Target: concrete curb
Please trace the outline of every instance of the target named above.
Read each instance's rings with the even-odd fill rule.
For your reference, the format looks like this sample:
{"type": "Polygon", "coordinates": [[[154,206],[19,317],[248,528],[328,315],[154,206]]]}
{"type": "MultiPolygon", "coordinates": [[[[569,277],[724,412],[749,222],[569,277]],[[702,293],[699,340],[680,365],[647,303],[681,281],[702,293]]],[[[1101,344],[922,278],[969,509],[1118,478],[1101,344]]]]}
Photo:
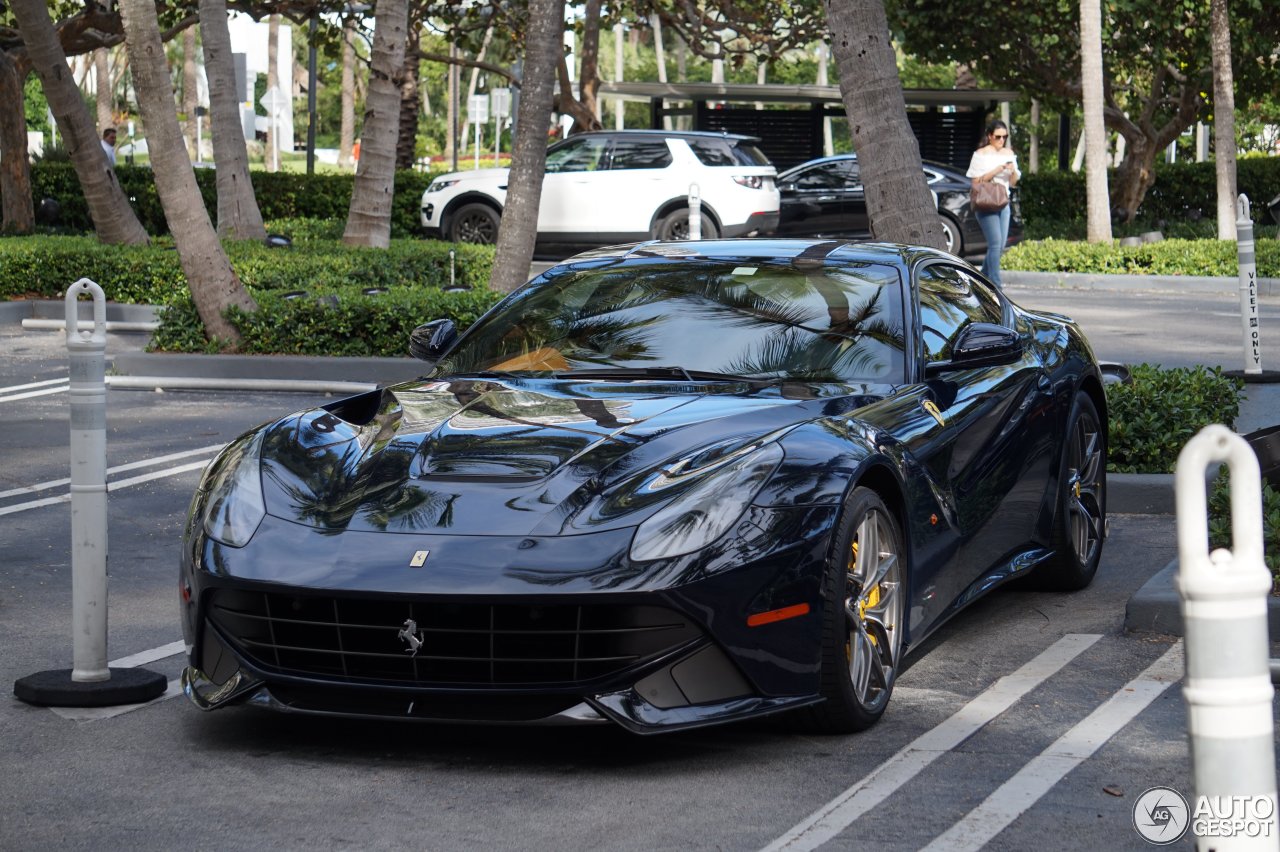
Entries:
{"type": "MultiPolygon", "coordinates": [[[[25,319],[48,319],[65,321],[65,303],[61,300],[16,300],[14,301],[0,301],[0,323],[19,323],[25,319]]],[[[136,323],[153,323],[159,320],[160,306],[127,304],[108,302],[106,306],[106,321],[111,322],[136,323]]],[[[78,305],[78,319],[92,321],[92,303],[82,298],[78,305]]]]}
{"type": "MultiPolygon", "coordinates": [[[[1005,285],[1041,289],[1053,288],[1072,289],[1092,289],[1116,291],[1159,291],[1205,293],[1239,293],[1239,278],[1165,275],[1138,275],[1002,270],[1001,275],[1005,285]]],[[[1280,278],[1258,278],[1258,297],[1266,299],[1280,299],[1280,278]]]]}
{"type": "MultiPolygon", "coordinates": [[[[1179,561],[1175,558],[1137,591],[1127,602],[1124,628],[1126,633],[1155,633],[1167,635],[1180,636],[1184,634],[1180,597],[1175,587],[1179,561]]],[[[1268,627],[1271,637],[1280,636],[1280,597],[1272,595],[1267,598],[1268,627]]]]}
{"type": "Polygon", "coordinates": [[[1107,473],[1107,510],[1109,514],[1175,514],[1175,474],[1141,474],[1107,473]]]}

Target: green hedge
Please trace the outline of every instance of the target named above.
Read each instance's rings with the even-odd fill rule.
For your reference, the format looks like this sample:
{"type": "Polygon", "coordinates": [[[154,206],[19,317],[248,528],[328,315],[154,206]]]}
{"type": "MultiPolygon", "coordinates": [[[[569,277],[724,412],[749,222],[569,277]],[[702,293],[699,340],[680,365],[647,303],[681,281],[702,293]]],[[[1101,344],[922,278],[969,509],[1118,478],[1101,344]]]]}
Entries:
{"type": "Polygon", "coordinates": [[[1108,470],[1121,473],[1168,473],[1173,471],[1178,454],[1189,439],[1210,423],[1219,423],[1232,427],[1238,415],[1243,381],[1223,374],[1220,368],[1207,369],[1203,367],[1163,369],[1146,363],[1131,367],[1131,382],[1107,385],[1110,444],[1108,470]]]}
{"type": "MultiPolygon", "coordinates": [[[[346,222],[354,179],[351,175],[254,172],[250,174],[264,221],[300,217],[346,222]]],[[[61,207],[57,228],[68,233],[92,233],[93,227],[74,168],[67,162],[42,162],[32,166],[32,193],[37,205],[44,198],[54,198],[61,207]]],[[[151,169],[147,167],[120,165],[115,169],[118,179],[145,229],[152,235],[168,234],[168,228],[155,188],[151,169]]],[[[420,236],[420,198],[434,175],[413,170],[401,170],[396,173],[392,217],[392,237],[420,236]]],[[[216,174],[214,169],[195,169],[197,182],[211,218],[216,223],[216,174]]]]}
{"type": "MultiPolygon", "coordinates": [[[[453,282],[461,287],[486,288],[494,259],[493,247],[415,240],[394,240],[389,249],[350,248],[333,241],[302,241],[289,248],[272,248],[253,242],[229,242],[224,245],[234,268],[245,285],[256,290],[326,290],[352,284],[363,287],[450,286],[450,250],[456,251],[453,282]]],[[[0,299],[19,297],[56,298],[74,281],[87,276],[102,286],[109,300],[126,303],[169,304],[187,295],[187,287],[177,254],[166,240],[151,246],[112,246],[99,244],[91,237],[36,236],[0,239],[0,299]]]]}
{"type": "MultiPolygon", "coordinates": [[[[404,287],[369,296],[359,286],[342,286],[298,298],[286,298],[280,291],[259,291],[254,293],[260,309],[251,315],[233,308],[227,316],[243,337],[239,352],[250,354],[297,354],[339,356],[405,356],[410,333],[415,326],[434,319],[451,318],[464,329],[501,298],[499,294],[486,288],[449,292],[430,287],[404,287]]],[[[148,347],[153,351],[195,352],[216,351],[216,347],[205,340],[203,328],[189,296],[182,296],[166,308],[148,347]]]]}
{"type": "MultiPolygon", "coordinates": [[[[1237,277],[1237,244],[1231,241],[1172,239],[1123,248],[1118,243],[1100,244],[1053,239],[1021,243],[1011,248],[1001,257],[1002,270],[1164,275],[1217,276],[1237,277]]],[[[1280,240],[1266,239],[1256,241],[1257,275],[1264,278],[1280,277],[1280,240]]]]}
{"type": "MultiPolygon", "coordinates": [[[[1216,165],[1212,161],[1201,163],[1157,163],[1155,183],[1144,199],[1136,217],[1144,229],[1176,230],[1180,224],[1189,221],[1216,221],[1216,165]]],[[[1020,183],[1020,204],[1029,237],[1083,238],[1085,234],[1086,204],[1084,172],[1055,172],[1025,173],[1020,183]]],[[[1254,225],[1274,225],[1265,205],[1280,192],[1280,157],[1250,157],[1237,160],[1237,190],[1250,198],[1254,225]]],[[[1114,186],[1115,173],[1112,169],[1108,184],[1114,186]]]]}
{"type": "MultiPolygon", "coordinates": [[[[1280,581],[1280,494],[1264,479],[1261,488],[1264,560],[1273,577],[1273,594],[1280,581]]],[[[1215,480],[1211,491],[1208,505],[1209,515],[1209,542],[1211,548],[1232,548],[1229,469],[1224,466],[1215,480]]]]}

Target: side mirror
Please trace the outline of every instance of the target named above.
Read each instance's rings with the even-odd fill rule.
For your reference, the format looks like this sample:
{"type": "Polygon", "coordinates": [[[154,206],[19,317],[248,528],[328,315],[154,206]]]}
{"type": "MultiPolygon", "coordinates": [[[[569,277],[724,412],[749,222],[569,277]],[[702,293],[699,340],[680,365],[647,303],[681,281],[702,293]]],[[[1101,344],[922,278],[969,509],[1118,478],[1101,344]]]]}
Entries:
{"type": "Polygon", "coordinates": [[[950,361],[930,363],[925,372],[933,374],[954,370],[1013,363],[1021,357],[1023,350],[1022,343],[1016,331],[1005,326],[991,323],[973,322],[961,331],[952,347],[952,356],[950,361]]]}
{"type": "Polygon", "coordinates": [[[418,326],[411,332],[409,344],[409,353],[414,357],[429,363],[435,363],[450,349],[459,337],[455,323],[449,319],[439,319],[418,326]]]}

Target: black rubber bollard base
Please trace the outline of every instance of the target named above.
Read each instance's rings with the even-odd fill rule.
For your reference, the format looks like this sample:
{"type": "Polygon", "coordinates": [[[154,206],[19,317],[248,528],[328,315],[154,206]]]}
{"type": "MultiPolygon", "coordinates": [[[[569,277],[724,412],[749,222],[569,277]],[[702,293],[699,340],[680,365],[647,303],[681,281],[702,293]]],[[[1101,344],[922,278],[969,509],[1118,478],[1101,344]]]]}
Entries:
{"type": "Polygon", "coordinates": [[[1264,369],[1258,373],[1247,373],[1242,370],[1227,370],[1223,371],[1225,376],[1237,378],[1242,378],[1246,384],[1265,384],[1280,383],[1280,371],[1274,370],[1264,369]]]}
{"type": "Polygon", "coordinates": [[[109,668],[110,678],[104,681],[90,682],[73,682],[71,669],[42,671],[19,679],[14,683],[14,695],[22,701],[39,706],[64,707],[99,707],[143,703],[161,696],[167,689],[167,678],[162,674],[139,668],[109,668]]]}

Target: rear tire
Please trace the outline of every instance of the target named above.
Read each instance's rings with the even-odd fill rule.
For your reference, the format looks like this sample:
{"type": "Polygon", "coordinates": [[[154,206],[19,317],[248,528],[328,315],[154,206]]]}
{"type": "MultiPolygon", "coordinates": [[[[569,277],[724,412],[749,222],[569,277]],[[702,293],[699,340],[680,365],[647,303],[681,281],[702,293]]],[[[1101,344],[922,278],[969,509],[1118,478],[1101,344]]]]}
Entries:
{"type": "Polygon", "coordinates": [[[963,258],[964,244],[960,229],[957,223],[945,215],[940,215],[939,218],[946,244],[946,251],[958,257],[963,258]]]}
{"type": "Polygon", "coordinates": [[[849,733],[864,730],[877,722],[887,707],[900,665],[906,594],[904,582],[905,560],[897,520],[879,496],[869,488],[857,487],[847,501],[832,542],[823,589],[822,659],[820,692],[826,701],[796,712],[796,721],[809,730],[822,733],[849,733]]]}
{"type": "Polygon", "coordinates": [[[491,245],[496,244],[501,215],[487,205],[480,203],[471,203],[461,207],[451,216],[449,237],[452,241],[479,244],[491,245]]]}
{"type": "Polygon", "coordinates": [[[1059,477],[1059,492],[1052,545],[1054,552],[1052,559],[1033,572],[1032,579],[1039,588],[1061,591],[1076,591],[1086,588],[1091,582],[1097,570],[1105,537],[1106,515],[1106,433],[1092,399],[1082,391],[1077,393],[1068,420],[1059,477]]]}
{"type": "MultiPolygon", "coordinates": [[[[653,230],[653,238],[661,240],[689,240],[689,215],[687,207],[678,209],[668,214],[658,221],[653,230]]],[[[701,231],[703,239],[714,239],[718,237],[718,230],[714,222],[704,213],[702,217],[701,231]]]]}

